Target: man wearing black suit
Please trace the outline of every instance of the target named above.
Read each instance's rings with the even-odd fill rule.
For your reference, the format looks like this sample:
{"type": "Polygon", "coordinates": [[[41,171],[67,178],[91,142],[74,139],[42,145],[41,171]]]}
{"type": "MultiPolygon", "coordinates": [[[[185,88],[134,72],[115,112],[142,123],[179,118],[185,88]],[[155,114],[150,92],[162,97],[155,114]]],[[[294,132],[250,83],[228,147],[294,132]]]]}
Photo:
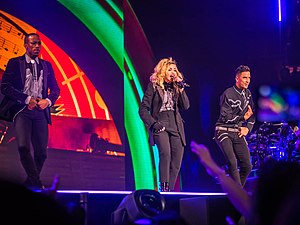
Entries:
{"type": "Polygon", "coordinates": [[[0,106],[0,118],[7,121],[13,122],[15,127],[19,154],[22,165],[27,175],[27,178],[24,184],[28,187],[42,189],[43,185],[40,179],[40,174],[47,156],[48,134],[48,124],[51,124],[50,108],[55,102],[60,94],[60,90],[55,77],[53,69],[50,63],[38,57],[41,49],[41,41],[39,35],[35,33],[30,33],[24,37],[24,46],[27,52],[22,56],[14,58],[9,60],[5,71],[2,78],[1,91],[4,96],[0,106]],[[31,154],[31,146],[32,144],[34,155],[31,154]]]}
{"type": "Polygon", "coordinates": [[[241,64],[235,71],[235,85],[226,89],[222,94],[220,98],[220,115],[216,123],[215,132],[215,140],[224,154],[229,174],[236,182],[244,186],[252,168],[249,148],[245,137],[251,132],[255,122],[255,118],[254,111],[255,113],[253,98],[251,92],[248,88],[251,78],[250,67],[241,64]]]}

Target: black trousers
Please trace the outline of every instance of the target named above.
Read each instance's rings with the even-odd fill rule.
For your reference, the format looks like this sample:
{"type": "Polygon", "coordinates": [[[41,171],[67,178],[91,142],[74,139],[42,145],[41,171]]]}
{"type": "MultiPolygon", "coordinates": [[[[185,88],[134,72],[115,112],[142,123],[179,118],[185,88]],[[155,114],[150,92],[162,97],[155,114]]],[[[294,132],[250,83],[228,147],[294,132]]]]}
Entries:
{"type": "Polygon", "coordinates": [[[247,142],[246,143],[245,137],[239,137],[237,132],[219,131],[219,130],[215,132],[215,140],[222,151],[224,155],[228,169],[229,175],[237,182],[244,186],[247,178],[251,172],[252,166],[250,157],[250,153],[247,142]]]}
{"type": "Polygon", "coordinates": [[[44,111],[35,109],[29,110],[26,108],[17,115],[14,122],[16,132],[16,136],[20,158],[23,167],[27,175],[27,182],[33,185],[40,185],[40,174],[45,161],[47,157],[48,133],[48,125],[44,111]],[[31,145],[33,148],[33,157],[31,151],[31,145]]]}
{"type": "Polygon", "coordinates": [[[154,134],[154,141],[157,146],[159,153],[159,170],[160,182],[169,182],[170,190],[174,190],[174,188],[181,166],[183,156],[184,148],[176,123],[174,111],[164,111],[159,113],[158,117],[158,121],[165,126],[166,130],[162,132],[154,134]]]}

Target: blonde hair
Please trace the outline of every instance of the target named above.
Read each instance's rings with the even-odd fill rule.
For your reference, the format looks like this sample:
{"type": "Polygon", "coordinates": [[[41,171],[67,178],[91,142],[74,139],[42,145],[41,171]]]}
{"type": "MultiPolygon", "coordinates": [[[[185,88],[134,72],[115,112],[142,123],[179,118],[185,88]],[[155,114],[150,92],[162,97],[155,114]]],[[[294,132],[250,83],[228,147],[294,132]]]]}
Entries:
{"type": "MultiPolygon", "coordinates": [[[[166,73],[168,66],[172,64],[176,65],[176,61],[171,58],[173,57],[168,57],[170,58],[165,58],[161,59],[157,65],[155,66],[154,71],[150,77],[150,81],[153,83],[157,84],[159,86],[163,89],[164,87],[163,82],[164,84],[164,79],[166,75],[166,73]]],[[[183,79],[183,75],[182,73],[178,71],[178,67],[177,70],[177,76],[183,79]]]]}

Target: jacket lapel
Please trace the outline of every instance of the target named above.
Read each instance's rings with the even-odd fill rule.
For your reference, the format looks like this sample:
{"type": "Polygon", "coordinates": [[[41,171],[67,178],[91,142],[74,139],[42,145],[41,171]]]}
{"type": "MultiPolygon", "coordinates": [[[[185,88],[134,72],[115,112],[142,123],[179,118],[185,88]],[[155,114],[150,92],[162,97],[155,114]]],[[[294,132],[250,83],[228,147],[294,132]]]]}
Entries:
{"type": "Polygon", "coordinates": [[[47,96],[47,84],[48,72],[49,74],[48,68],[46,62],[40,59],[39,58],[40,62],[41,64],[42,62],[43,74],[43,93],[46,95],[42,97],[45,97],[47,96]],[[45,90],[45,94],[44,92],[45,90]]]}
{"type": "Polygon", "coordinates": [[[161,87],[157,85],[155,87],[157,90],[161,99],[163,99],[163,95],[164,95],[163,89],[159,88],[161,87]]]}
{"type": "Polygon", "coordinates": [[[20,57],[19,61],[20,65],[20,71],[23,87],[25,83],[26,73],[26,64],[25,55],[21,56],[23,57],[20,57]]]}

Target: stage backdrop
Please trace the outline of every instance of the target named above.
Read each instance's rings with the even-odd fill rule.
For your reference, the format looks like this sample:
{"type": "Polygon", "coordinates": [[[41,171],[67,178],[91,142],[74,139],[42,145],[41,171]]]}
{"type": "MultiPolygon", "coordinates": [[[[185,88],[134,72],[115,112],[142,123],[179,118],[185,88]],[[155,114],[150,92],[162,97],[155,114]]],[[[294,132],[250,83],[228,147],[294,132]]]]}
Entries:
{"type": "MultiPolygon", "coordinates": [[[[66,0],[39,2],[31,0],[24,5],[17,0],[0,2],[0,79],[5,70],[7,63],[10,58],[19,56],[25,53],[23,45],[25,33],[37,32],[42,38],[42,49],[40,57],[52,63],[61,93],[55,105],[51,108],[53,123],[49,128],[49,158],[45,169],[42,173],[43,178],[47,183],[51,183],[51,177],[57,174],[62,176],[62,184],[61,188],[118,189],[118,190],[148,188],[157,188],[156,159],[147,141],[147,133],[144,126],[138,116],[138,106],[143,94],[138,75],[153,66],[153,56],[145,36],[131,7],[127,1],[75,1],[66,0]],[[72,163],[62,160],[53,160],[57,155],[74,158],[72,163]],[[112,163],[112,168],[95,166],[90,160],[104,166],[108,161],[112,163]],[[108,178],[111,173],[111,178],[106,180],[97,176],[105,173],[108,178]],[[73,180],[69,177],[75,177],[74,170],[81,179],[73,180]],[[128,19],[124,30],[124,17],[128,19]],[[93,181],[87,181],[86,177],[92,177],[93,181]],[[106,182],[111,182],[111,188],[106,182]],[[66,173],[66,166],[70,174],[66,173]],[[141,54],[143,59],[141,64],[141,54]]],[[[20,166],[9,166],[9,160],[18,161],[14,129],[11,123],[1,121],[0,134],[1,160],[7,163],[2,169],[1,173],[6,177],[12,177],[18,180],[24,179],[24,175],[20,166]]]]}

